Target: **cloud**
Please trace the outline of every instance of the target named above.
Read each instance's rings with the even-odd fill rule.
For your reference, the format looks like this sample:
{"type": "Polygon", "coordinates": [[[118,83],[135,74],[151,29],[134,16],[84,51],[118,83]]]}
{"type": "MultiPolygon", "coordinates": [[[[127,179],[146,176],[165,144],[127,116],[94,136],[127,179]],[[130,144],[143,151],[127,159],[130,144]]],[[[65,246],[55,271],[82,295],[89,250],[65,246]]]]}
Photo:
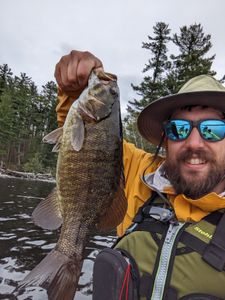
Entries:
{"type": "Polygon", "coordinates": [[[173,32],[177,32],[181,26],[195,23],[202,23],[205,33],[211,34],[213,46],[211,54],[217,53],[213,67],[218,73],[218,77],[222,77],[225,63],[224,51],[225,37],[223,30],[225,26],[225,19],[223,15],[225,10],[225,0],[215,0],[213,6],[211,0],[190,0],[185,2],[178,0],[159,1],[151,0],[116,0],[112,1],[98,0],[41,0],[37,1],[23,0],[18,1],[8,0],[1,2],[0,35],[1,44],[0,51],[0,64],[7,62],[15,74],[25,72],[40,86],[53,79],[54,68],[61,56],[69,53],[72,49],[85,50],[91,51],[102,60],[107,71],[118,74],[121,90],[123,111],[127,100],[135,96],[130,86],[130,82],[138,82],[143,77],[142,70],[148,59],[149,52],[141,48],[143,41],[147,41],[147,36],[152,34],[152,28],[158,20],[168,23],[173,32]],[[219,20],[219,26],[215,20],[219,20]]]}

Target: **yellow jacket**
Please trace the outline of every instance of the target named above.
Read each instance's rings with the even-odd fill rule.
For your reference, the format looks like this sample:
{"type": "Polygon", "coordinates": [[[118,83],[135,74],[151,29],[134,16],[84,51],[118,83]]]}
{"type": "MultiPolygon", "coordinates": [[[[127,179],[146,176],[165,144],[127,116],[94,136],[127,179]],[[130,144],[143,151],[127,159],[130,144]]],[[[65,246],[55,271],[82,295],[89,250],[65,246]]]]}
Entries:
{"type": "MultiPolygon", "coordinates": [[[[154,176],[160,178],[158,175],[158,171],[163,164],[163,158],[159,156],[155,160],[151,165],[153,155],[137,148],[132,144],[124,141],[124,162],[125,184],[125,193],[128,204],[127,212],[122,223],[118,226],[117,231],[118,235],[122,235],[126,229],[131,223],[139,207],[151,196],[152,190],[157,188],[161,192],[166,193],[175,211],[175,213],[179,221],[191,221],[195,222],[199,221],[204,217],[211,212],[225,207],[225,199],[224,195],[218,195],[213,192],[196,200],[191,199],[182,194],[177,195],[170,184],[164,180],[155,180],[159,183],[155,185],[149,181],[154,180],[154,176]],[[152,179],[143,181],[143,176],[152,179]]],[[[71,105],[77,97],[76,95],[72,96],[66,95],[63,91],[59,90],[58,97],[59,102],[56,109],[58,122],[59,126],[62,126],[65,120],[68,111],[71,105]]]]}

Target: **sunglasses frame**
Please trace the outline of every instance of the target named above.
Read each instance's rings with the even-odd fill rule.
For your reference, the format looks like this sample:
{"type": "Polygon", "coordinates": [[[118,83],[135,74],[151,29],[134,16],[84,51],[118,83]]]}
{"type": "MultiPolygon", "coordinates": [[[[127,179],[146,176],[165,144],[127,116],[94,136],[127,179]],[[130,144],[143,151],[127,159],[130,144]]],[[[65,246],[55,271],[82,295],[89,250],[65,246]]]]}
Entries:
{"type": "MultiPolygon", "coordinates": [[[[196,121],[194,121],[186,119],[171,119],[163,122],[163,127],[165,135],[169,140],[176,142],[180,142],[186,140],[190,135],[193,129],[193,128],[197,128],[198,131],[202,139],[208,142],[217,142],[222,141],[225,137],[225,130],[224,131],[224,137],[218,140],[212,140],[206,139],[201,131],[201,130],[200,126],[202,122],[207,121],[220,121],[225,125],[225,121],[220,119],[203,119],[196,121]],[[168,124],[169,123],[173,121],[184,121],[188,122],[190,126],[190,130],[189,132],[185,138],[179,138],[175,140],[175,139],[170,138],[168,134],[167,133],[166,128],[168,124]]],[[[224,130],[225,128],[224,126],[224,130]]]]}

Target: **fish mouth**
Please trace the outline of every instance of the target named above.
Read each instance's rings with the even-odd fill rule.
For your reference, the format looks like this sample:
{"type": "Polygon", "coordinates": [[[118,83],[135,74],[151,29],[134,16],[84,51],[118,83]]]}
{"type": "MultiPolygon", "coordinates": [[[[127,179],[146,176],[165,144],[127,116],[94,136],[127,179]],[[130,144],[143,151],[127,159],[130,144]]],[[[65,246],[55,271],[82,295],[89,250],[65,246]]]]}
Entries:
{"type": "Polygon", "coordinates": [[[107,84],[111,81],[117,81],[117,76],[115,74],[104,72],[104,71],[102,67],[101,67],[99,68],[98,68],[93,71],[102,82],[103,84],[107,84]]]}

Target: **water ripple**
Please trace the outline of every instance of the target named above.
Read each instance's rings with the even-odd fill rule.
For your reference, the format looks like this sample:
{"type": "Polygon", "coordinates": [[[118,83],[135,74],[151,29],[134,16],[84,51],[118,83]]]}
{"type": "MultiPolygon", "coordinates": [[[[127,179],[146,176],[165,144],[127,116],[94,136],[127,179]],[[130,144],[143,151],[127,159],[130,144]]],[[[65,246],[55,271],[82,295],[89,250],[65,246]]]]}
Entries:
{"type": "MultiPolygon", "coordinates": [[[[58,237],[58,231],[50,231],[41,229],[34,225],[30,217],[35,206],[50,193],[54,185],[52,182],[22,180],[17,178],[6,178],[0,178],[1,193],[0,206],[0,238],[1,242],[0,253],[0,299],[17,300],[43,300],[47,299],[46,291],[38,287],[30,287],[23,290],[17,295],[12,293],[19,281],[23,279],[37,264],[45,256],[54,248],[58,237]]],[[[96,235],[91,238],[89,243],[85,250],[85,258],[82,270],[77,293],[74,300],[90,300],[92,293],[92,273],[94,260],[101,249],[111,246],[115,240],[115,235],[104,236],[96,235]]]]}

